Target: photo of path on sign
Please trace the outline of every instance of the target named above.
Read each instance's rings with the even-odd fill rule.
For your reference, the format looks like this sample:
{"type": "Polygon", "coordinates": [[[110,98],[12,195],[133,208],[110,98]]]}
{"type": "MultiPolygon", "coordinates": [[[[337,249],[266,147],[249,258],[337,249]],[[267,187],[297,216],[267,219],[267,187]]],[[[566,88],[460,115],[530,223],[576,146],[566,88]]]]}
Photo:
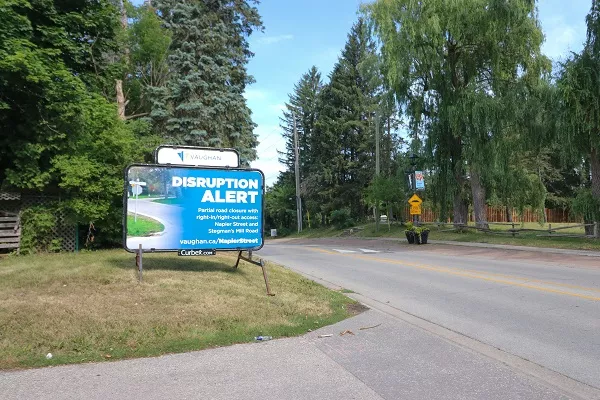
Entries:
{"type": "Polygon", "coordinates": [[[136,251],[140,244],[145,251],[174,251],[182,249],[256,250],[263,246],[263,210],[264,178],[262,172],[257,170],[227,169],[157,165],[133,165],[127,169],[125,201],[126,215],[124,219],[124,248],[129,251],[136,251]]]}

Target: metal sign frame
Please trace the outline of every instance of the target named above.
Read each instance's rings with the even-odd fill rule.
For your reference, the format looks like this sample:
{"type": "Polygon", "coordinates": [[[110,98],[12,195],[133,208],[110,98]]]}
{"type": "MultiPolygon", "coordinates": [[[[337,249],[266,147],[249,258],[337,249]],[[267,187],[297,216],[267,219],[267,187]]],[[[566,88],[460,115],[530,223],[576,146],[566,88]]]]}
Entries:
{"type": "MultiPolygon", "coordinates": [[[[124,170],[123,216],[122,214],[123,239],[122,243],[125,250],[130,253],[138,253],[138,248],[133,249],[127,248],[127,207],[129,182],[128,178],[129,174],[129,170],[133,167],[144,167],[178,169],[199,170],[220,170],[228,173],[237,171],[252,172],[258,172],[262,178],[262,187],[258,189],[262,191],[260,208],[261,210],[261,229],[260,234],[261,242],[260,246],[249,248],[244,247],[220,249],[221,248],[193,249],[194,250],[236,251],[238,252],[247,251],[258,251],[265,245],[265,235],[264,231],[265,221],[265,205],[266,183],[264,174],[260,169],[246,168],[233,168],[219,167],[197,166],[166,164],[151,164],[135,163],[127,166],[124,170]]],[[[150,249],[145,249],[144,252],[156,253],[161,252],[178,252],[181,250],[193,250],[188,248],[166,249],[158,249],[152,248],[150,249]]]]}
{"type": "Polygon", "coordinates": [[[240,159],[240,153],[236,149],[228,148],[217,148],[194,146],[189,146],[181,145],[183,146],[171,145],[160,145],[155,148],[153,155],[154,163],[160,165],[170,165],[193,166],[202,166],[214,168],[241,168],[240,159]],[[188,150],[198,150],[211,152],[228,153],[234,153],[237,157],[237,165],[233,167],[229,166],[217,166],[205,164],[187,164],[182,162],[182,164],[163,164],[159,163],[158,158],[158,154],[161,149],[188,150]]]}

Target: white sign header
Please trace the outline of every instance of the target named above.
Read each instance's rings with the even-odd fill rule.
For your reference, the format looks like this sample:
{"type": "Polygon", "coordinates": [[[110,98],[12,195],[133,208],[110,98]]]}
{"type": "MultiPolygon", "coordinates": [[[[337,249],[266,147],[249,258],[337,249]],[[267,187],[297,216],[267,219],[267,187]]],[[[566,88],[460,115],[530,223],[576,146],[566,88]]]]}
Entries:
{"type": "Polygon", "coordinates": [[[156,160],[158,164],[184,165],[197,166],[224,167],[238,168],[240,163],[239,156],[235,150],[229,149],[192,148],[182,147],[159,147],[156,154],[156,160]]]}

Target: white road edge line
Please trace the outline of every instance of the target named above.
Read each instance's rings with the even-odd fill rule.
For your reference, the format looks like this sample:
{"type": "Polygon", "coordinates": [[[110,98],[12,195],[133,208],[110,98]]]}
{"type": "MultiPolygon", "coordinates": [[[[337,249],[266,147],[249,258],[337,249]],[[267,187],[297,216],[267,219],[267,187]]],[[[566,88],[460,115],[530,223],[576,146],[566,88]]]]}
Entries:
{"type": "Polygon", "coordinates": [[[380,253],[380,251],[369,249],[364,249],[360,248],[359,250],[363,252],[364,253],[380,253]]]}

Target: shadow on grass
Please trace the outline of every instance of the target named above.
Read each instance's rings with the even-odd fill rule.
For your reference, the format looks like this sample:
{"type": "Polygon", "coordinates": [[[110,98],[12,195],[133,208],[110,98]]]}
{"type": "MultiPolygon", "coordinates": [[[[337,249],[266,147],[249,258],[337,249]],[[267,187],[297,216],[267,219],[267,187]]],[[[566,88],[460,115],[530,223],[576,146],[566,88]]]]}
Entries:
{"type": "MultiPolygon", "coordinates": [[[[143,257],[143,270],[164,270],[181,271],[210,272],[219,271],[229,273],[238,273],[239,269],[234,269],[235,260],[227,261],[220,259],[211,260],[210,258],[177,257],[161,254],[145,254],[143,257]]],[[[108,260],[116,267],[123,269],[135,269],[135,255],[132,254],[126,259],[114,257],[108,260]]]]}

